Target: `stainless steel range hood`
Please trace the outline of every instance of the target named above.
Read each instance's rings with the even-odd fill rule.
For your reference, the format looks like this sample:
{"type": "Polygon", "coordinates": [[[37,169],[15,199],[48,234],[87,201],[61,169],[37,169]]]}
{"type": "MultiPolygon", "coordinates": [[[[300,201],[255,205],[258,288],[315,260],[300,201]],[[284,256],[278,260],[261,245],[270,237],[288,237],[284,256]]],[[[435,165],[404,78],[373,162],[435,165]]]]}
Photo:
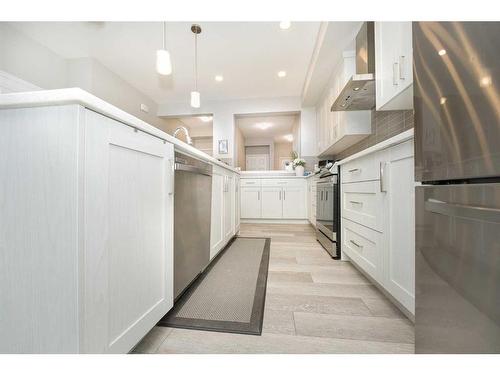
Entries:
{"type": "Polygon", "coordinates": [[[344,111],[371,110],[375,105],[375,56],[374,33],[374,22],[365,22],[362,26],[356,37],[356,72],[347,83],[331,107],[331,111],[344,111]]]}

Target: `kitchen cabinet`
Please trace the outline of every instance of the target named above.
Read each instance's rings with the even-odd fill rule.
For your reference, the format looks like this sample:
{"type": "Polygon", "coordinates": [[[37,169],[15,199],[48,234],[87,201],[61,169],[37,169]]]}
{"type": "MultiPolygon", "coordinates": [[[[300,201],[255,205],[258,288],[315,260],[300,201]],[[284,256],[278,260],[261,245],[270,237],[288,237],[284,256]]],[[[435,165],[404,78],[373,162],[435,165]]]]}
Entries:
{"type": "Polygon", "coordinates": [[[340,152],[371,134],[371,111],[331,111],[331,106],[337,98],[348,81],[356,71],[355,60],[355,54],[352,50],[343,53],[343,58],[332,73],[332,78],[324,92],[317,106],[318,156],[325,156],[335,154],[340,152]]]}
{"type": "Polygon", "coordinates": [[[414,258],[415,233],[414,212],[414,179],[413,140],[409,139],[361,157],[352,159],[341,165],[341,204],[342,252],[373,279],[376,283],[410,314],[414,314],[414,301],[415,297],[414,272],[415,263],[414,258]]]}
{"type": "Polygon", "coordinates": [[[306,202],[307,188],[307,182],[303,179],[267,179],[243,179],[241,191],[241,217],[245,219],[307,219],[307,206],[306,202]]]}
{"type": "Polygon", "coordinates": [[[305,186],[289,186],[282,189],[282,201],[283,205],[282,210],[282,218],[287,219],[300,219],[306,217],[305,198],[306,192],[305,186]]]}
{"type": "Polygon", "coordinates": [[[234,198],[235,200],[234,179],[234,175],[231,173],[225,175],[224,203],[224,213],[223,217],[224,229],[224,240],[226,244],[233,236],[235,232],[235,205],[234,198]]]}
{"type": "Polygon", "coordinates": [[[261,205],[261,187],[251,186],[241,186],[241,196],[240,200],[241,208],[241,218],[259,218],[262,216],[261,205]]]}
{"type": "Polygon", "coordinates": [[[240,182],[241,180],[239,174],[236,174],[235,177],[235,185],[234,183],[235,195],[235,234],[238,234],[240,229],[241,207],[241,191],[240,182]]]}
{"type": "Polygon", "coordinates": [[[10,197],[2,206],[0,221],[8,227],[0,229],[3,256],[9,260],[8,267],[0,266],[3,282],[8,285],[0,299],[2,310],[0,352],[45,353],[128,353],[173,305],[173,145],[151,135],[76,104],[43,107],[0,110],[0,123],[3,133],[0,142],[3,155],[0,165],[1,195],[10,197]]]}
{"type": "Polygon", "coordinates": [[[283,203],[282,199],[283,193],[281,187],[266,186],[262,188],[261,192],[262,200],[262,212],[261,217],[268,219],[281,219],[283,216],[283,203]]]}
{"type": "Polygon", "coordinates": [[[236,231],[236,204],[235,200],[236,194],[236,190],[235,183],[237,174],[219,166],[213,166],[212,185],[211,225],[210,250],[210,259],[213,259],[224,247],[234,235],[236,231]]]}
{"type": "Polygon", "coordinates": [[[376,96],[376,110],[404,110],[413,109],[413,78],[412,67],[413,63],[412,40],[412,26],[411,22],[375,22],[375,62],[376,96]]]}

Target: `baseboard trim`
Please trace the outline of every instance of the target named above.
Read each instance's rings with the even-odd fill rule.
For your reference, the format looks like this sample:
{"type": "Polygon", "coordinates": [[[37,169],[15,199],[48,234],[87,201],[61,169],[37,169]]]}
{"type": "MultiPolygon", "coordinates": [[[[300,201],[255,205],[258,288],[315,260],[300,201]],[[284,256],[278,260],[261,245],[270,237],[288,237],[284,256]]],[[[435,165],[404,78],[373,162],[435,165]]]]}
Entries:
{"type": "Polygon", "coordinates": [[[240,222],[244,224],[309,224],[309,221],[306,219],[241,219],[240,222]]]}
{"type": "Polygon", "coordinates": [[[345,254],[346,260],[350,262],[354,267],[373,283],[374,286],[382,292],[390,301],[392,303],[411,321],[415,324],[415,315],[408,310],[387,291],[383,286],[370,275],[354,262],[345,254]]]}

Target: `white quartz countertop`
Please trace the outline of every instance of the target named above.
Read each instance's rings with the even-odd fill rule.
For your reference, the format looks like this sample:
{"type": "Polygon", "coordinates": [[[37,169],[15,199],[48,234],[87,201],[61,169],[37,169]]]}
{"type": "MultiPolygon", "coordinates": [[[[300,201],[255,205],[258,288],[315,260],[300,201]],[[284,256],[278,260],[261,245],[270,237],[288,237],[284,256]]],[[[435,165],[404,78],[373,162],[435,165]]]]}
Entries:
{"type": "Polygon", "coordinates": [[[195,148],[177,139],[155,127],[120,109],[93,95],[79,88],[68,88],[66,89],[46,90],[4,94],[0,94],[0,109],[13,108],[25,108],[34,107],[79,104],[96,112],[157,137],[173,144],[176,151],[182,152],[212,164],[220,166],[236,173],[240,173],[239,171],[195,148]]]}
{"type": "Polygon", "coordinates": [[[241,178],[289,178],[304,179],[309,176],[296,176],[295,172],[291,172],[282,170],[273,170],[269,171],[240,171],[241,178]]]}

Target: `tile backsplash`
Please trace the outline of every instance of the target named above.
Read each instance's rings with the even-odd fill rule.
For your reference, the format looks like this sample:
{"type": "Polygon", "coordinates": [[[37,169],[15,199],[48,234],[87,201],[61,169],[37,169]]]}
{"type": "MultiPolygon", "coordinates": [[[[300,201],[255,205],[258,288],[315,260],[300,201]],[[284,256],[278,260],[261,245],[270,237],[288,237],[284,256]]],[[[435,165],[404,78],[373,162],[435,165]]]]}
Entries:
{"type": "Polygon", "coordinates": [[[413,110],[385,111],[378,111],[372,110],[372,134],[364,139],[338,154],[334,155],[334,160],[342,159],[361,151],[406,130],[413,128],[414,126],[413,110]]]}

